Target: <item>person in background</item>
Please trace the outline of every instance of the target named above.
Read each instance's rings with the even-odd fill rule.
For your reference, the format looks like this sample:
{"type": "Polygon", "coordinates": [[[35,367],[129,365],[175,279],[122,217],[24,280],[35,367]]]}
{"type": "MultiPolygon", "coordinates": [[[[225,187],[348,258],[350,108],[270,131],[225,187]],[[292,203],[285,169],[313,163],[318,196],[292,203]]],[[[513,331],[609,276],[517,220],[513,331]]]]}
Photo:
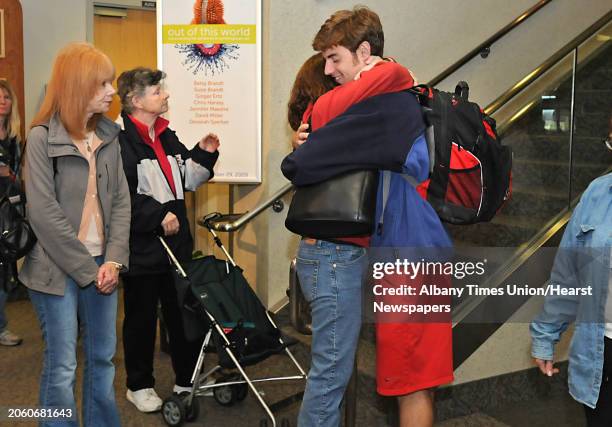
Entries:
{"type": "MultiPolygon", "coordinates": [[[[612,174],[607,174],[594,180],[583,194],[566,228],[553,265],[550,282],[570,291],[575,289],[579,291],[591,286],[593,294],[584,296],[559,295],[546,297],[543,310],[530,325],[532,341],[532,355],[537,366],[544,375],[552,376],[560,371],[554,365],[554,347],[571,323],[576,323],[569,354],[569,392],[575,400],[583,404],[588,427],[606,427],[612,425],[612,267],[612,174]]],[[[612,151],[612,115],[609,122],[609,133],[604,144],[612,151]]]]}
{"type": "MultiPolygon", "coordinates": [[[[0,197],[7,195],[15,185],[19,186],[20,144],[20,119],[17,100],[15,93],[8,81],[0,79],[0,197]]],[[[5,313],[5,308],[7,297],[7,292],[11,289],[11,285],[16,285],[16,265],[12,263],[0,262],[0,345],[7,346],[15,346],[21,343],[22,339],[7,328],[8,323],[5,313]]]]}
{"type": "Polygon", "coordinates": [[[173,391],[178,394],[191,391],[191,378],[200,349],[200,343],[186,340],[168,255],[157,237],[162,235],[179,261],[191,260],[193,240],[190,232],[184,195],[186,191],[195,191],[199,186],[213,177],[213,167],[218,157],[219,140],[215,134],[207,134],[189,151],[169,127],[169,122],[161,116],[168,111],[168,94],[162,87],[164,72],[141,67],[122,73],[118,79],[118,90],[122,105],[120,139],[124,167],[130,190],[132,211],[130,242],[130,272],[123,276],[124,290],[124,308],[123,339],[127,377],[127,399],[143,412],[152,412],[161,409],[162,401],[154,390],[153,359],[156,336],[157,308],[160,301],[164,321],[168,331],[172,363],[176,377],[173,391]]]}
{"type": "Polygon", "coordinates": [[[126,270],[129,257],[130,197],[121,159],[117,125],[105,117],[115,93],[113,86],[114,68],[109,57],[88,43],[71,43],[60,51],[55,60],[43,103],[33,121],[27,140],[24,174],[28,219],[39,241],[25,258],[19,277],[28,289],[45,341],[44,362],[40,383],[40,407],[64,409],[61,419],[43,420],[41,426],[78,426],[74,388],[77,364],[77,338],[80,334],[85,360],[82,393],[82,421],[84,426],[120,426],[113,385],[115,370],[113,362],[116,346],[117,285],[120,271],[126,270]]]}

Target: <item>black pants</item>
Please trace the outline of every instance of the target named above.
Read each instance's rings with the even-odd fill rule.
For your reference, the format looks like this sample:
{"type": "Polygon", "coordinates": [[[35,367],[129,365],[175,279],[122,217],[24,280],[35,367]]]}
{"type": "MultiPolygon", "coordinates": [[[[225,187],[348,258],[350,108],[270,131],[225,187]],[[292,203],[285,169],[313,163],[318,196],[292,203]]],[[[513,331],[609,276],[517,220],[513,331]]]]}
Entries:
{"type": "Polygon", "coordinates": [[[612,339],[605,337],[604,362],[602,376],[602,380],[598,399],[595,410],[584,405],[588,427],[608,427],[612,426],[612,339]]]}
{"type": "Polygon", "coordinates": [[[155,381],[153,375],[153,360],[155,345],[157,325],[157,305],[161,302],[162,313],[167,329],[172,363],[176,377],[175,384],[181,386],[191,386],[190,380],[200,351],[201,342],[188,342],[184,336],[182,320],[171,273],[152,275],[128,276],[123,278],[124,288],[124,307],[125,317],[123,325],[123,340],[127,378],[127,386],[130,390],[135,391],[145,388],[153,388],[155,381]]]}

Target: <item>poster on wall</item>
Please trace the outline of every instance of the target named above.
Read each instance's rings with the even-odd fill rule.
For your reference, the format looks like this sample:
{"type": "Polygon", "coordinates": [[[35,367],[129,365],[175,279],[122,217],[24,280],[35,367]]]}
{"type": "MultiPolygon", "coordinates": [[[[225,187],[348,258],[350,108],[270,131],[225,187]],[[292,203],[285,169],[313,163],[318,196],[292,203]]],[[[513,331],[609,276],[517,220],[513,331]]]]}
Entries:
{"type": "Polygon", "coordinates": [[[190,149],[204,136],[210,132],[217,134],[221,142],[219,159],[215,167],[215,181],[229,183],[261,183],[261,0],[157,0],[158,43],[158,67],[166,72],[165,86],[170,94],[167,118],[181,141],[190,149]]]}

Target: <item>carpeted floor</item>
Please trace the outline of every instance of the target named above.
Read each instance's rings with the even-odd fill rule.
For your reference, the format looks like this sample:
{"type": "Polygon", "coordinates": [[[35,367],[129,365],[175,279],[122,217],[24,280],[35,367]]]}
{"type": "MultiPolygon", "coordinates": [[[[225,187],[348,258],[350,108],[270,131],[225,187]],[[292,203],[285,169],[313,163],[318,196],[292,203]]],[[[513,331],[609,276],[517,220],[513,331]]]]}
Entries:
{"type": "MultiPolygon", "coordinates": [[[[36,407],[38,400],[38,384],[42,363],[43,341],[36,316],[29,301],[22,300],[8,303],[6,308],[10,329],[22,337],[24,341],[19,347],[0,347],[0,409],[19,407],[36,407]]],[[[260,426],[261,420],[265,418],[265,413],[250,392],[245,400],[230,407],[222,407],[209,397],[200,397],[200,415],[196,421],[185,425],[205,425],[209,427],[242,426],[260,426]]],[[[115,382],[116,396],[123,426],[132,427],[161,427],[166,425],[160,413],[148,414],[140,413],[125,397],[126,392],[123,353],[120,330],[122,319],[122,301],[120,300],[119,317],[117,327],[119,343],[115,358],[116,372],[115,382]]],[[[170,395],[174,381],[169,355],[156,350],[155,363],[156,390],[162,399],[170,395]]],[[[294,375],[288,358],[283,356],[274,356],[246,371],[253,375],[294,375]]],[[[303,390],[303,383],[295,382],[260,386],[265,394],[264,399],[269,402],[274,402],[303,390]]],[[[298,408],[298,404],[294,404],[276,414],[278,423],[283,418],[287,418],[294,426],[298,408]]],[[[20,426],[35,426],[37,422],[25,420],[14,424],[20,426]]],[[[78,367],[77,396],[80,396],[80,382],[82,366],[78,367]]],[[[308,354],[296,354],[303,363],[308,354]]],[[[4,419],[0,419],[0,425],[13,425],[4,419]]]]}
{"type": "MultiPolygon", "coordinates": [[[[25,340],[17,347],[0,347],[0,426],[37,426],[35,421],[10,422],[4,418],[7,408],[24,407],[37,407],[38,385],[42,361],[43,342],[35,314],[29,301],[21,300],[8,303],[6,309],[10,328],[25,340]]],[[[548,427],[552,425],[563,427],[577,427],[585,425],[581,407],[566,394],[531,402],[512,405],[490,413],[477,413],[440,422],[435,426],[444,427],[548,427]]],[[[261,423],[267,417],[254,395],[250,392],[244,401],[229,407],[221,406],[210,397],[200,397],[200,414],[195,422],[184,424],[188,426],[227,427],[258,427],[271,426],[271,423],[261,423]]],[[[357,405],[357,426],[386,426],[393,425],[390,417],[396,410],[392,404],[380,409],[372,381],[366,381],[374,359],[373,348],[365,347],[360,349],[358,364],[362,373],[359,382],[359,397],[357,405]]],[[[126,398],[125,374],[120,327],[122,320],[122,302],[120,298],[117,327],[119,343],[115,359],[116,371],[115,384],[116,396],[123,427],[162,427],[166,425],[160,413],[148,414],[140,413],[126,398]]],[[[287,356],[274,356],[246,370],[252,378],[294,375],[298,372],[287,356]]],[[[169,355],[156,350],[155,361],[156,390],[162,399],[170,395],[174,380],[169,355]]],[[[304,381],[287,382],[267,382],[257,386],[264,394],[264,399],[270,404],[280,401],[303,391],[304,381]]],[[[295,402],[275,412],[278,426],[295,426],[299,403],[295,402]],[[290,424],[280,424],[285,418],[290,424]]],[[[291,349],[304,370],[309,366],[308,344],[298,344],[291,349]]],[[[207,369],[214,365],[214,355],[207,355],[206,363],[207,369]]],[[[82,366],[78,367],[77,396],[80,396],[80,381],[82,366]]],[[[306,343],[310,337],[300,336],[306,343]]]]}

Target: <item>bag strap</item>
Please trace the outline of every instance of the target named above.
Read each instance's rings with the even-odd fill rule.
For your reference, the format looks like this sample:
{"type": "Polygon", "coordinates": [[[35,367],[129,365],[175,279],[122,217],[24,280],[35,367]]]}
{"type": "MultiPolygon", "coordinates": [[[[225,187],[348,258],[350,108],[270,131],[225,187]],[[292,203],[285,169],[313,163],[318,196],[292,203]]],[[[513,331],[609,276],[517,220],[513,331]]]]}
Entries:
{"type": "MultiPolygon", "coordinates": [[[[386,208],[390,192],[391,176],[391,172],[387,170],[382,171],[383,176],[382,195],[382,208],[380,213],[376,231],[378,235],[382,234],[384,222],[384,215],[386,208]]],[[[419,184],[415,178],[407,174],[400,174],[400,176],[416,189],[419,184]]]]}
{"type": "Polygon", "coordinates": [[[390,191],[391,172],[386,170],[382,171],[383,176],[382,195],[382,207],[377,225],[376,234],[382,234],[383,229],[384,215],[386,208],[390,191]]]}

